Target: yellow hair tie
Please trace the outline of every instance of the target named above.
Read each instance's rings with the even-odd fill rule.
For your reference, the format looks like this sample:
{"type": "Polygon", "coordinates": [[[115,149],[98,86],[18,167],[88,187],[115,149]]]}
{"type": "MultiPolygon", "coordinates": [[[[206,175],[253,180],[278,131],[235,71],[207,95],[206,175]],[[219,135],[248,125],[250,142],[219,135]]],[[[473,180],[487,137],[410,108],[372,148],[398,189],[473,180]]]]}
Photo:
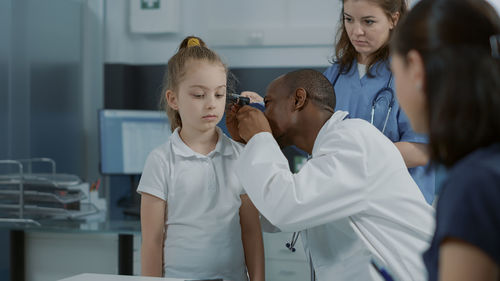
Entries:
{"type": "Polygon", "coordinates": [[[187,47],[200,46],[200,41],[196,38],[191,38],[188,40],[187,47]]]}

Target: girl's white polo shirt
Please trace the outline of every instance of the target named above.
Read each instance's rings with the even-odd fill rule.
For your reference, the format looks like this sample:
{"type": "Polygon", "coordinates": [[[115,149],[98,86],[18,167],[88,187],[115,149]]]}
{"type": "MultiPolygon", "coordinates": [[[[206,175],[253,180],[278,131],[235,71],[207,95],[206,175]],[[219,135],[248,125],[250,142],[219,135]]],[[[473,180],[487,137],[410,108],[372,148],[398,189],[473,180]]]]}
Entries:
{"type": "Polygon", "coordinates": [[[234,164],[244,146],[227,137],[218,127],[217,132],[219,136],[215,149],[206,156],[195,152],[182,141],[176,128],[167,142],[153,150],[148,157],[139,183],[138,192],[151,194],[167,202],[166,237],[164,248],[164,267],[165,277],[192,279],[214,279],[219,278],[236,281],[247,280],[247,276],[241,236],[241,230],[239,214],[239,208],[241,204],[240,195],[245,193],[234,172],[234,164]]]}

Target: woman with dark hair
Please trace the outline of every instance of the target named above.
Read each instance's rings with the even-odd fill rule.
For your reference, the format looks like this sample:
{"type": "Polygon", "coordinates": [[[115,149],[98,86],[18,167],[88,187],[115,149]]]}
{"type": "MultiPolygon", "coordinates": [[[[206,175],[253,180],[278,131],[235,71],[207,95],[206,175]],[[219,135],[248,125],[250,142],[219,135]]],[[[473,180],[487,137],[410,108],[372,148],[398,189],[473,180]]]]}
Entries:
{"type": "Polygon", "coordinates": [[[437,206],[435,234],[429,250],[423,255],[429,274],[429,280],[500,280],[500,87],[500,58],[495,53],[500,32],[500,19],[491,6],[483,0],[421,0],[399,25],[392,41],[393,58],[391,63],[394,73],[399,101],[407,114],[415,131],[429,134],[431,160],[436,163],[443,164],[449,168],[437,206]]]}
{"type": "Polygon", "coordinates": [[[333,85],[336,93],[337,103],[335,110],[348,111],[351,118],[360,118],[370,122],[394,143],[402,155],[411,175],[419,187],[427,202],[431,204],[434,198],[434,171],[426,168],[429,158],[427,152],[427,136],[414,133],[405,114],[401,109],[393,90],[393,78],[389,66],[389,39],[400,18],[405,15],[407,8],[405,0],[341,0],[343,4],[342,12],[335,50],[334,63],[323,73],[333,85]]]}

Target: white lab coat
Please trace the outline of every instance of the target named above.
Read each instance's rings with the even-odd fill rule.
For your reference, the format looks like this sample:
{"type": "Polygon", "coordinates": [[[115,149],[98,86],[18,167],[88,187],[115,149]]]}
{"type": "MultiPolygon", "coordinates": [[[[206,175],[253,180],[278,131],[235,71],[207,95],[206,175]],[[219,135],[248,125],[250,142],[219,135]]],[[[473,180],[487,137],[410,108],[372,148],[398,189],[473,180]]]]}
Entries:
{"type": "Polygon", "coordinates": [[[260,212],[273,224],[283,231],[301,231],[302,239],[306,254],[311,259],[318,281],[340,280],[381,280],[369,262],[373,258],[380,262],[399,280],[426,280],[426,273],[421,254],[428,246],[434,226],[433,209],[427,203],[409,174],[401,155],[394,144],[369,123],[360,119],[345,119],[347,112],[337,111],[323,126],[315,141],[311,158],[297,174],[290,173],[287,161],[270,133],[259,133],[249,141],[237,162],[236,172],[250,198],[260,212]]]}

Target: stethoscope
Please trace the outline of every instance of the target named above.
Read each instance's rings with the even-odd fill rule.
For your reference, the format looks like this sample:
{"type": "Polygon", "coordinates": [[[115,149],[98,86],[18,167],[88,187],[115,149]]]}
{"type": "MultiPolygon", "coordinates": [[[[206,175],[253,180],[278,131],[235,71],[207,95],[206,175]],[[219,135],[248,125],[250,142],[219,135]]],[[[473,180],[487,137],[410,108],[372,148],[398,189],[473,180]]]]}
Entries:
{"type": "Polygon", "coordinates": [[[294,247],[299,237],[300,231],[298,232],[293,232],[292,237],[290,241],[291,242],[286,242],[285,246],[292,252],[294,252],[296,251],[295,247],[294,247]]]}
{"type": "MultiPolygon", "coordinates": [[[[385,87],[380,89],[375,95],[372,101],[371,114],[370,122],[373,126],[374,123],[375,107],[380,96],[381,97],[382,97],[384,92],[385,92],[389,93],[390,97],[390,99],[388,109],[381,132],[384,133],[393,106],[395,101],[395,94],[393,90],[390,86],[390,85],[392,81],[392,73],[391,73],[388,81],[385,87]]],[[[334,88],[336,84],[339,77],[341,73],[340,74],[340,70],[332,84],[334,88]]]]}
{"type": "MultiPolygon", "coordinates": [[[[296,232],[293,232],[290,242],[286,242],[285,246],[292,252],[295,252],[296,250],[294,246],[295,246],[297,242],[299,237],[300,231],[296,232]]],[[[311,281],[315,281],[316,279],[316,277],[314,269],[311,258],[309,258],[310,275],[310,279],[311,281]]]]}

